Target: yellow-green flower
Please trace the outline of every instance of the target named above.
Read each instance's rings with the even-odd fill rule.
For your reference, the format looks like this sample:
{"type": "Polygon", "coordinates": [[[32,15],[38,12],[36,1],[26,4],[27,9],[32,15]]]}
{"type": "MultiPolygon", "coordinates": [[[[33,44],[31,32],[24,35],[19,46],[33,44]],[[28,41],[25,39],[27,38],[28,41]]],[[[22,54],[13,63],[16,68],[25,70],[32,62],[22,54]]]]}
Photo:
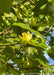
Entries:
{"type": "Polygon", "coordinates": [[[23,39],[27,41],[30,41],[32,37],[32,34],[28,31],[27,33],[23,32],[25,33],[22,33],[23,39]]]}

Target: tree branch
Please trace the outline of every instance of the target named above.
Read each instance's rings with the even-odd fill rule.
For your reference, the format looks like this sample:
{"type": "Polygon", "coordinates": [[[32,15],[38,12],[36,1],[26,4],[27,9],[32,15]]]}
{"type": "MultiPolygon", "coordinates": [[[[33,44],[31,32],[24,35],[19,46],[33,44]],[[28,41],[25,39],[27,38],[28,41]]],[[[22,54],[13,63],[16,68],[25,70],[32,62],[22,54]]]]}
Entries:
{"type": "MultiPolygon", "coordinates": [[[[37,69],[41,69],[41,70],[45,68],[44,66],[40,67],[35,67],[29,68],[25,68],[14,66],[17,68],[18,68],[22,70],[24,69],[25,70],[30,70],[37,69]]],[[[12,67],[13,69],[14,67],[13,65],[8,63],[8,65],[12,67]]],[[[47,68],[46,70],[48,70],[47,68]]]]}
{"type": "Polygon", "coordinates": [[[49,16],[53,18],[54,18],[54,16],[49,16]]]}
{"type": "Polygon", "coordinates": [[[28,0],[33,4],[35,4],[32,0],[28,0]]]}
{"type": "Polygon", "coordinates": [[[43,65],[42,67],[38,67],[26,68],[20,68],[19,66],[19,69],[29,70],[38,69],[43,69],[44,67],[43,65]]]}
{"type": "Polygon", "coordinates": [[[11,27],[10,25],[9,27],[1,32],[0,31],[0,35],[1,35],[5,32],[9,30],[11,27]]]}
{"type": "Polygon", "coordinates": [[[12,68],[15,72],[21,73],[23,73],[17,70],[13,68],[15,67],[11,65],[12,64],[7,63],[8,66],[12,68]]]}
{"type": "Polygon", "coordinates": [[[1,55],[5,55],[1,52],[0,53],[1,55]]]}

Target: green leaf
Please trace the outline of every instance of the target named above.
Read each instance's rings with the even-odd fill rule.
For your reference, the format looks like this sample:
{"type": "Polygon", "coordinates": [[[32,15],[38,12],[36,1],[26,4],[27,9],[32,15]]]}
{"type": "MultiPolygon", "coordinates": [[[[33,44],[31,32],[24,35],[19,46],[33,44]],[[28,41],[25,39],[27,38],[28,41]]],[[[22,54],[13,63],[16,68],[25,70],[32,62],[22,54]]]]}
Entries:
{"type": "Polygon", "coordinates": [[[28,50],[28,54],[31,54],[38,53],[36,48],[32,47],[28,47],[27,52],[28,50]]]}
{"type": "Polygon", "coordinates": [[[9,13],[4,13],[4,17],[6,17],[10,18],[10,17],[15,21],[17,21],[17,19],[16,15],[11,12],[8,14],[9,13]]]}
{"type": "Polygon", "coordinates": [[[46,41],[43,36],[43,35],[39,33],[39,32],[32,29],[30,27],[28,24],[20,23],[13,23],[13,26],[18,26],[24,29],[31,30],[29,31],[34,32],[35,35],[39,38],[41,38],[42,42],[45,42],[46,41]]]}
{"type": "Polygon", "coordinates": [[[54,47],[52,47],[52,48],[47,51],[49,52],[47,52],[49,56],[53,59],[54,59],[54,47]]]}
{"type": "Polygon", "coordinates": [[[23,1],[21,0],[14,0],[14,1],[19,3],[23,1]]]}
{"type": "Polygon", "coordinates": [[[24,29],[26,29],[30,30],[30,26],[28,24],[20,23],[13,23],[14,26],[18,26],[24,29]]]}
{"type": "Polygon", "coordinates": [[[54,0],[47,0],[50,2],[53,4],[54,4],[54,0]]]}
{"type": "Polygon", "coordinates": [[[35,35],[39,38],[41,38],[42,42],[44,43],[46,40],[43,35],[39,33],[39,32],[32,29],[31,28],[32,33],[33,31],[35,35]]]}

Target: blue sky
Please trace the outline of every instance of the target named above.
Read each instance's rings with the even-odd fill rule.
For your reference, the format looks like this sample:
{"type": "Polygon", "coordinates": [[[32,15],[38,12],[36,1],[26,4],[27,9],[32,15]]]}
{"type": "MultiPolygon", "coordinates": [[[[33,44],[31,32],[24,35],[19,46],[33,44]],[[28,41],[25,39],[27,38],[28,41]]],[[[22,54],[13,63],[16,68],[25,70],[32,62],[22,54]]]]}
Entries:
{"type": "MultiPolygon", "coordinates": [[[[53,59],[49,57],[47,53],[44,54],[44,55],[47,59],[49,61],[49,65],[54,65],[54,60],[53,59]]],[[[48,45],[50,49],[50,47],[48,44],[50,43],[48,41],[51,41],[50,40],[50,36],[48,36],[47,39],[48,40],[47,42],[46,40],[47,47],[48,45]]],[[[52,36],[54,37],[54,30],[53,33],[49,32],[51,35],[52,36]]]]}
{"type": "Polygon", "coordinates": [[[49,65],[54,65],[54,63],[53,59],[49,57],[47,53],[44,54],[44,55],[47,59],[49,61],[49,65]]]}

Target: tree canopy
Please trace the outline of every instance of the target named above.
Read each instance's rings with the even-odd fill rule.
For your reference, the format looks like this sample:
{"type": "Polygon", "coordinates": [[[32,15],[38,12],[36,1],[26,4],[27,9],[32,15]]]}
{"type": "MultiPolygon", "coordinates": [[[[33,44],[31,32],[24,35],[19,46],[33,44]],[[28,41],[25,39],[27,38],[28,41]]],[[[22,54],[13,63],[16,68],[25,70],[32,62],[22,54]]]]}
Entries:
{"type": "Polygon", "coordinates": [[[44,52],[48,53],[49,56],[53,59],[54,59],[54,35],[53,37],[54,33],[54,0],[0,0],[0,74],[2,75],[6,74],[6,75],[10,74],[9,75],[13,74],[14,75],[21,75],[21,73],[27,73],[31,72],[40,73],[40,70],[42,70],[46,72],[52,72],[50,71],[49,71],[48,67],[50,67],[49,63],[45,56],[44,57],[44,52]],[[50,37],[50,41],[48,38],[48,47],[46,43],[48,35],[50,37]],[[49,47],[50,45],[50,49],[49,47]]]}

